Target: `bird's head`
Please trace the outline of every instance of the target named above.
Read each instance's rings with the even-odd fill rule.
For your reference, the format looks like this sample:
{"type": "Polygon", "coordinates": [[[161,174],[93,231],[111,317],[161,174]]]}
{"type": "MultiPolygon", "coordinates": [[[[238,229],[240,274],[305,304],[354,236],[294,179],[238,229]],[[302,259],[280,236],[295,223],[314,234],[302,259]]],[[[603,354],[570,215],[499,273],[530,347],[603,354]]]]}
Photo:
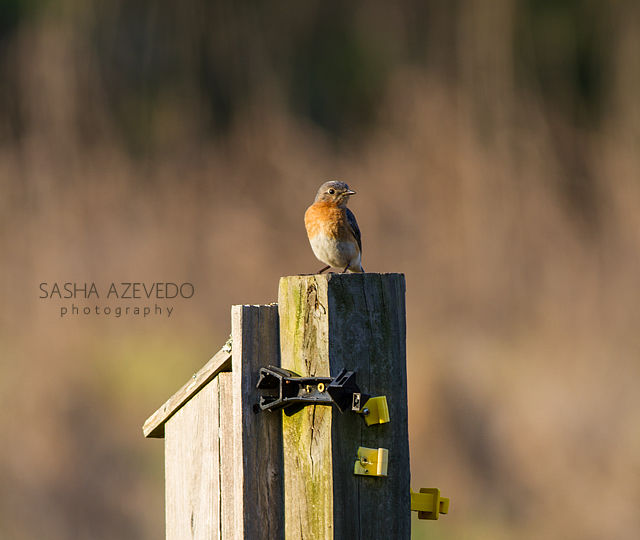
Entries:
{"type": "Polygon", "coordinates": [[[346,206],[350,196],[355,194],[356,192],[351,190],[346,183],[338,181],[328,181],[321,185],[316,195],[315,202],[330,202],[338,205],[339,206],[346,206]]]}

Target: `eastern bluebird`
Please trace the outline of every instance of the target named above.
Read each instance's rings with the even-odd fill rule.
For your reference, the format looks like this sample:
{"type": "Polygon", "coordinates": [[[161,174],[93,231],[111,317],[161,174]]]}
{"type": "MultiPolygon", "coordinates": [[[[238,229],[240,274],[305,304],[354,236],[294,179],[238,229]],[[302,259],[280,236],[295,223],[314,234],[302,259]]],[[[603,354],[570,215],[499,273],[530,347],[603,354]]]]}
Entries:
{"type": "Polygon", "coordinates": [[[361,262],[361,234],[355,216],[347,207],[348,200],[355,192],[349,189],[346,183],[338,181],[329,181],[320,186],[313,204],[305,211],[305,225],[310,243],[315,256],[322,262],[328,265],[317,273],[321,273],[331,267],[342,268],[343,273],[347,271],[357,273],[364,272],[361,262]]]}

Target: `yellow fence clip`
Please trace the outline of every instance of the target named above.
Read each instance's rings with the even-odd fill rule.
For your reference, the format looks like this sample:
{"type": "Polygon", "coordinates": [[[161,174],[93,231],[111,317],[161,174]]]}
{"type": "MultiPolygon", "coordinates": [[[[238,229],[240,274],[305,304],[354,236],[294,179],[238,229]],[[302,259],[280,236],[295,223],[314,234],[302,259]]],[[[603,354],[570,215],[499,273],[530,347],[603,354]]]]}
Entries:
{"type": "Polygon", "coordinates": [[[418,511],[418,519],[438,520],[440,514],[448,514],[450,500],[440,496],[440,490],[437,488],[421,488],[419,494],[410,490],[411,498],[411,511],[418,511]]]}
{"type": "Polygon", "coordinates": [[[357,455],[357,460],[354,467],[354,474],[358,475],[373,476],[387,476],[388,458],[388,450],[384,448],[373,449],[371,448],[359,447],[357,455]]]}
{"type": "Polygon", "coordinates": [[[386,423],[390,421],[389,411],[386,396],[380,396],[369,398],[360,411],[364,418],[367,426],[386,423]]]}

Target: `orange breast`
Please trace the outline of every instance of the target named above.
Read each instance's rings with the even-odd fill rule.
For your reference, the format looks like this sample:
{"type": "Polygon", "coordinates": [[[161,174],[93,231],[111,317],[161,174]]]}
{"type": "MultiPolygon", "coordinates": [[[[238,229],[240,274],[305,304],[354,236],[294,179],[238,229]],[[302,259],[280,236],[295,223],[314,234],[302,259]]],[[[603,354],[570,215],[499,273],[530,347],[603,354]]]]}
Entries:
{"type": "Polygon", "coordinates": [[[334,204],[323,202],[319,202],[310,206],[305,213],[305,226],[309,237],[314,237],[319,234],[323,234],[332,238],[341,239],[348,233],[345,210],[334,204]]]}

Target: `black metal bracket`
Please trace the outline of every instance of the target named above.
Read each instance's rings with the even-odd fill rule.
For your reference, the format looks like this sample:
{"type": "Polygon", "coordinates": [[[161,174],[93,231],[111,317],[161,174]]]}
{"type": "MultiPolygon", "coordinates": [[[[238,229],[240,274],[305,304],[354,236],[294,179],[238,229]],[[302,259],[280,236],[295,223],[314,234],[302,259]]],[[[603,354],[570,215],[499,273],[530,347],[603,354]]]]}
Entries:
{"type": "Polygon", "coordinates": [[[292,371],[273,366],[259,368],[259,378],[256,388],[262,391],[259,402],[256,407],[256,412],[261,411],[283,409],[288,416],[294,414],[307,405],[330,405],[335,404],[341,412],[350,409],[358,413],[370,396],[361,393],[355,381],[356,377],[356,372],[343,369],[335,378],[329,377],[303,377],[292,371]]]}

